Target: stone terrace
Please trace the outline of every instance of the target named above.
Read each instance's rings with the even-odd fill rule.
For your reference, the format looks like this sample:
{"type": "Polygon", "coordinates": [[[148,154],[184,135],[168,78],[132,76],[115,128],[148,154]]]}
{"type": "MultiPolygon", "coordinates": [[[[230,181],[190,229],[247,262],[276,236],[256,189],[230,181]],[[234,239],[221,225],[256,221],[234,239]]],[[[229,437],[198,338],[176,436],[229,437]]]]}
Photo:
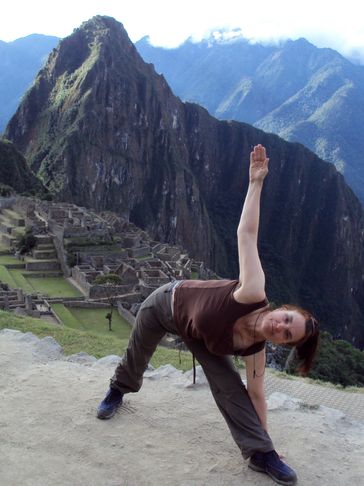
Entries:
{"type": "Polygon", "coordinates": [[[96,214],[84,208],[67,203],[58,203],[43,201],[33,198],[17,197],[11,208],[3,209],[0,219],[0,228],[9,248],[14,246],[16,234],[15,227],[22,227],[21,235],[26,227],[32,228],[37,237],[37,244],[31,256],[26,256],[23,263],[27,271],[34,271],[38,276],[44,273],[68,277],[84,294],[92,302],[98,301],[102,303],[111,298],[116,299],[120,309],[120,303],[132,309],[132,315],[136,312],[141,302],[154,290],[165,283],[178,279],[198,278],[205,279],[217,276],[207,269],[202,262],[193,261],[182,248],[153,241],[148,234],[124,218],[110,212],[96,214]],[[97,276],[111,274],[118,274],[121,280],[121,285],[106,286],[94,284],[97,276]]]}

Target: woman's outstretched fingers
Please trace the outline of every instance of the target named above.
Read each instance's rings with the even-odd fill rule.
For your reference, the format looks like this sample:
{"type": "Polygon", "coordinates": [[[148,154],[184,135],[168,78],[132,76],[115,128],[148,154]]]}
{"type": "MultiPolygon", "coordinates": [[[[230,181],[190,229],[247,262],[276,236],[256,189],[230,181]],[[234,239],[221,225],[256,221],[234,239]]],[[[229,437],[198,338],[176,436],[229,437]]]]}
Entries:
{"type": "Polygon", "coordinates": [[[265,147],[258,143],[254,148],[250,155],[250,181],[257,180],[263,180],[268,172],[268,163],[269,159],[266,156],[266,151],[265,147]]]}

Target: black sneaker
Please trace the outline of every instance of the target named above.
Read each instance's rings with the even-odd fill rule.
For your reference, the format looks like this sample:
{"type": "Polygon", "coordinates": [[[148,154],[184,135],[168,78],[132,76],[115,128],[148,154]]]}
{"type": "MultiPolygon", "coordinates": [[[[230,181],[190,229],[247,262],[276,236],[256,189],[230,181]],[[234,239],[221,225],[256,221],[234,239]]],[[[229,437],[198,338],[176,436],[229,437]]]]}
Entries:
{"type": "Polygon", "coordinates": [[[296,483],[297,479],[296,473],[286,464],[280,459],[275,450],[268,452],[257,452],[251,456],[249,461],[248,466],[255,471],[262,472],[267,474],[276,482],[283,485],[290,486],[294,485],[296,483]]]}
{"type": "Polygon", "coordinates": [[[123,398],[123,394],[118,390],[110,387],[108,392],[104,400],[100,404],[97,410],[97,418],[102,419],[109,419],[114,416],[119,407],[121,406],[123,398]]]}

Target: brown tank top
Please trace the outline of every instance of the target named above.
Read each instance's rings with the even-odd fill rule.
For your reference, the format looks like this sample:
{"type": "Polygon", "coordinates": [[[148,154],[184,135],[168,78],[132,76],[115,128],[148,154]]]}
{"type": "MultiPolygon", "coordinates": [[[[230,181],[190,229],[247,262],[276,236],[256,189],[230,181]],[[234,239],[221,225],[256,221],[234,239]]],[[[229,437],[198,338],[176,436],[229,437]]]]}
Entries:
{"type": "Polygon", "coordinates": [[[238,303],[233,296],[233,292],[238,284],[238,280],[184,280],[175,288],[173,312],[175,324],[182,338],[186,341],[197,339],[203,341],[210,352],[217,355],[236,355],[247,356],[258,352],[264,348],[265,341],[258,342],[244,350],[234,350],[233,341],[233,327],[237,319],[267,305],[267,299],[251,304],[238,303]]]}

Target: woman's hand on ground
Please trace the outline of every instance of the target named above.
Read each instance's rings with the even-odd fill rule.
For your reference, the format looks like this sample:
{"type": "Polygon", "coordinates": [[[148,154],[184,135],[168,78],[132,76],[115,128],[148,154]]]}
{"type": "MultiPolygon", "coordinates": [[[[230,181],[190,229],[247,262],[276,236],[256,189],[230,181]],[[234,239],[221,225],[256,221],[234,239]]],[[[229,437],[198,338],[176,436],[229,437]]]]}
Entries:
{"type": "Polygon", "coordinates": [[[266,149],[259,143],[250,154],[250,170],[249,174],[250,182],[257,181],[263,181],[266,176],[268,172],[268,164],[269,160],[266,156],[266,149]]]}

